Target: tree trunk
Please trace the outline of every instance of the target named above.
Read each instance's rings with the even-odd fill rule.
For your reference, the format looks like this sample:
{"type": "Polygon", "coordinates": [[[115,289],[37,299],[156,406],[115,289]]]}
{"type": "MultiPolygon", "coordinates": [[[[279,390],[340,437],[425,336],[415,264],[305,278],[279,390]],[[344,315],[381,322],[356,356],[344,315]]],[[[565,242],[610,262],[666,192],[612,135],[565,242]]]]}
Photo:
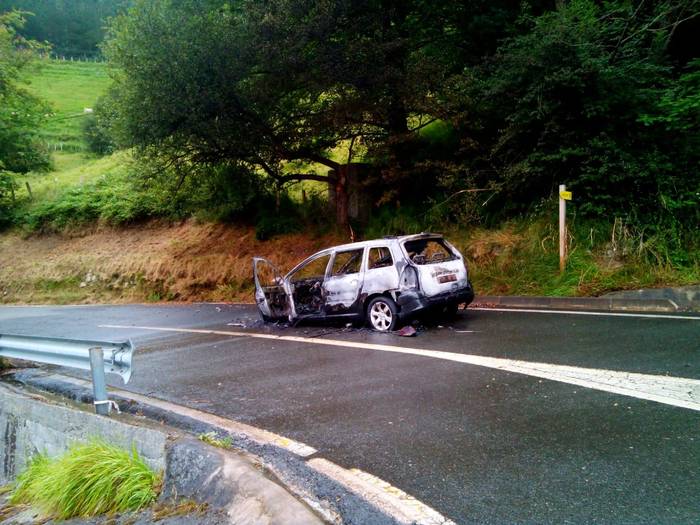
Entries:
{"type": "Polygon", "coordinates": [[[348,179],[348,171],[349,165],[340,165],[336,171],[335,176],[335,195],[336,221],[338,226],[345,227],[349,224],[349,208],[348,179]]]}

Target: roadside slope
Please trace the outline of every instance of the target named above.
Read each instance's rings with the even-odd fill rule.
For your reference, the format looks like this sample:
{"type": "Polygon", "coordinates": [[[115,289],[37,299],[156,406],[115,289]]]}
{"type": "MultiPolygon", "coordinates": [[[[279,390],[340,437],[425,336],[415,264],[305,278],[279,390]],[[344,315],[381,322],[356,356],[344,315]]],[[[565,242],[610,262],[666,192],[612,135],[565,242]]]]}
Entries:
{"type": "MultiPolygon", "coordinates": [[[[127,227],[95,226],[76,230],[66,229],[61,233],[27,235],[19,230],[0,234],[0,303],[48,303],[55,304],[109,302],[177,301],[253,301],[253,286],[251,260],[253,256],[266,257],[283,272],[319,249],[350,241],[348,236],[335,232],[322,234],[307,232],[279,235],[265,241],[256,240],[255,226],[201,222],[191,219],[176,223],[156,220],[127,227]]],[[[454,228],[444,232],[467,258],[472,280],[479,295],[506,296],[514,295],[575,297],[598,296],[610,291],[690,285],[700,282],[700,266],[677,267],[669,263],[652,263],[639,256],[618,256],[605,242],[594,248],[574,244],[566,272],[559,274],[555,238],[547,228],[535,223],[524,228],[507,224],[498,229],[454,228]]]]}
{"type": "Polygon", "coordinates": [[[228,225],[188,221],[173,225],[156,222],[131,228],[100,228],[78,234],[56,234],[25,237],[17,233],[0,235],[0,303],[20,303],[121,302],[171,300],[252,301],[252,274],[251,259],[255,254],[268,258],[283,271],[314,251],[345,240],[330,234],[318,237],[301,234],[284,235],[264,242],[256,240],[254,227],[228,225]]]}

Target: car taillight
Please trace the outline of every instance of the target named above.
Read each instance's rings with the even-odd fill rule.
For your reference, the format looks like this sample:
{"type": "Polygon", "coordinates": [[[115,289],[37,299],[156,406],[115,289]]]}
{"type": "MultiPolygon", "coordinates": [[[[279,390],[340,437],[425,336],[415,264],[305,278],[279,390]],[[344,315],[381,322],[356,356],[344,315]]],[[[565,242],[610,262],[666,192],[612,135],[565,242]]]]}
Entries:
{"type": "Polygon", "coordinates": [[[415,268],[411,266],[407,266],[404,270],[401,276],[400,285],[401,290],[415,290],[419,288],[418,281],[418,276],[415,268]]]}

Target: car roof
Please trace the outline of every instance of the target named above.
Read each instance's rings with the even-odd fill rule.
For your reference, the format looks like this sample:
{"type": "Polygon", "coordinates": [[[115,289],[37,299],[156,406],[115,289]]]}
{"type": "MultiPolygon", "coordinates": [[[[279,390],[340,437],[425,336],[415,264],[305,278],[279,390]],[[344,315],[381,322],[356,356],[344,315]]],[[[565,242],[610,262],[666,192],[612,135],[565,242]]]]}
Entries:
{"type": "Polygon", "coordinates": [[[323,252],[333,250],[349,250],[367,247],[385,246],[391,243],[399,243],[408,240],[426,238],[443,238],[441,234],[422,232],[423,233],[398,236],[387,236],[382,238],[362,241],[335,246],[322,250],[323,252]]]}
{"type": "Polygon", "coordinates": [[[342,251],[356,249],[362,249],[366,247],[386,246],[389,244],[402,242],[407,240],[427,238],[431,238],[440,239],[444,237],[440,234],[424,232],[417,234],[406,235],[400,236],[389,236],[382,238],[351,243],[329,247],[318,251],[312,254],[300,262],[285,274],[285,279],[310,259],[315,258],[334,251],[342,251]]]}

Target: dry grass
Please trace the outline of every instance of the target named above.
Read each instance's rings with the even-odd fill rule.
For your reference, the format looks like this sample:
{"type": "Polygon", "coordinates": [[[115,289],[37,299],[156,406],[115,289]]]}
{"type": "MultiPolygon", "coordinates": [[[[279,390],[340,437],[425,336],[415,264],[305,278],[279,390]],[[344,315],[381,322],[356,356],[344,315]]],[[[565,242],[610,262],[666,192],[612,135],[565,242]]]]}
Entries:
{"type": "Polygon", "coordinates": [[[185,500],[176,504],[168,503],[159,503],[155,505],[153,509],[152,520],[156,522],[169,518],[181,517],[195,515],[202,515],[206,513],[208,509],[208,504],[204,503],[200,503],[190,500],[185,500]]]}
{"type": "Polygon", "coordinates": [[[264,242],[256,241],[253,227],[216,224],[198,224],[194,220],[175,225],[153,223],[132,228],[103,228],[88,232],[54,235],[36,235],[26,238],[15,232],[0,236],[0,301],[7,303],[59,303],[112,301],[121,302],[168,300],[252,301],[252,256],[257,255],[268,258],[284,272],[306,256],[320,249],[347,240],[332,234],[317,238],[302,234],[283,235],[264,242]]]}
{"type": "MultiPolygon", "coordinates": [[[[91,231],[24,237],[17,233],[0,234],[0,303],[70,303],[172,301],[253,301],[252,256],[268,257],[283,273],[307,256],[323,248],[348,241],[347,237],[337,234],[317,236],[307,233],[282,235],[267,241],[256,241],[254,227],[201,223],[192,220],[174,225],[155,222],[131,228],[98,228],[91,231]]],[[[550,295],[573,296],[596,295],[619,289],[693,284],[700,281],[700,264],[678,267],[640,254],[640,240],[628,241],[616,231],[594,245],[585,233],[570,239],[571,256],[565,274],[558,273],[558,244],[555,226],[541,221],[508,223],[498,229],[456,228],[443,233],[466,255],[477,292],[486,295],[550,295]]]]}

